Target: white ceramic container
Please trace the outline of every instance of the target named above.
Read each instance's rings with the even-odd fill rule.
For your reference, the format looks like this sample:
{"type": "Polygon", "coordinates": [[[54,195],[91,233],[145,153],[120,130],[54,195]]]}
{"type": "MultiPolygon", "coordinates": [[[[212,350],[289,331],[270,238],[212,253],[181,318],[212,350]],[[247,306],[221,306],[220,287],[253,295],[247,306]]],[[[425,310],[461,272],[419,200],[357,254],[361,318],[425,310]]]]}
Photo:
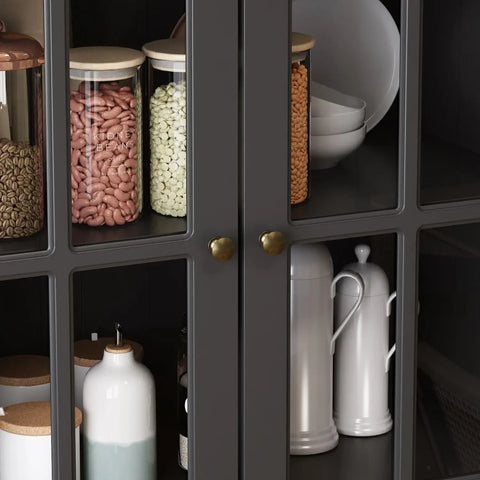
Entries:
{"type": "MultiPolygon", "coordinates": [[[[389,319],[391,303],[397,294],[389,294],[388,280],[383,270],[373,263],[366,263],[371,249],[366,245],[359,245],[354,249],[359,262],[345,266],[346,269],[357,272],[363,279],[365,286],[364,298],[360,306],[347,326],[337,344],[334,366],[334,419],[340,433],[353,436],[373,436],[388,432],[392,427],[392,421],[388,406],[388,375],[390,360],[395,350],[395,346],[389,349],[389,319]]],[[[335,324],[341,322],[345,313],[350,310],[358,294],[358,286],[349,279],[342,279],[338,287],[338,291],[335,301],[335,324]]]]}
{"type": "Polygon", "coordinates": [[[366,134],[366,128],[364,124],[361,128],[350,132],[332,135],[312,135],[310,139],[311,156],[310,159],[312,169],[320,169],[331,168],[337,165],[341,160],[354,151],[362,144],[366,134]]]}
{"type": "Polygon", "coordinates": [[[5,407],[12,404],[36,401],[48,401],[50,398],[50,374],[49,359],[47,356],[35,355],[14,355],[12,356],[0,357],[0,407],[5,407]]]}
{"type": "MultiPolygon", "coordinates": [[[[91,368],[102,360],[105,347],[109,344],[115,343],[113,337],[98,337],[96,333],[91,333],[91,340],[85,339],[79,340],[74,343],[74,370],[75,392],[75,405],[83,410],[83,386],[86,375],[91,368]]],[[[137,361],[141,362],[143,358],[143,347],[138,343],[128,339],[124,339],[123,342],[132,346],[134,350],[134,356],[137,361]]]]}
{"type": "Polygon", "coordinates": [[[333,353],[336,340],[360,304],[362,297],[362,280],[357,274],[344,271],[337,275],[332,282],[333,270],[332,261],[328,250],[322,243],[293,245],[291,249],[291,277],[290,347],[290,453],[296,455],[306,455],[320,453],[333,449],[338,443],[338,434],[334,424],[332,412],[333,374],[333,353]],[[343,322],[333,334],[333,299],[336,283],[345,276],[358,283],[360,293],[349,312],[345,312],[343,322]]]}
{"type": "Polygon", "coordinates": [[[156,464],[156,411],[154,379],[149,370],[142,364],[135,360],[132,347],[126,344],[112,345],[106,347],[102,361],[90,369],[85,378],[83,393],[84,419],[83,430],[84,439],[83,446],[85,480],[157,480],[156,464]]]}
{"type": "Polygon", "coordinates": [[[355,130],[361,127],[365,121],[366,105],[366,101],[343,93],[316,82],[312,82],[310,91],[311,95],[310,102],[311,110],[310,131],[312,135],[329,135],[348,132],[355,130]]]}
{"type": "MultiPolygon", "coordinates": [[[[50,402],[31,402],[12,405],[0,411],[0,480],[52,480],[51,447],[51,429],[50,402]]],[[[80,410],[75,408],[75,432],[76,478],[80,480],[80,436],[79,431],[82,418],[80,410]]]]}

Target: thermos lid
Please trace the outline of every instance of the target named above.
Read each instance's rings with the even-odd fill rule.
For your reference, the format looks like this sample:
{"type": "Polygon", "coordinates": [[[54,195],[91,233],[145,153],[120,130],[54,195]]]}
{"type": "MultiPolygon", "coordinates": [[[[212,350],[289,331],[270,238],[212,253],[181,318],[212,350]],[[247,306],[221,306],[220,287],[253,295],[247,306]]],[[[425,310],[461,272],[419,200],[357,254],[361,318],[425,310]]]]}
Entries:
{"type": "Polygon", "coordinates": [[[290,277],[292,280],[301,279],[311,279],[332,276],[333,272],[333,263],[329,252],[326,246],[321,243],[313,243],[309,244],[296,244],[291,246],[291,258],[290,277]]]}
{"type": "Polygon", "coordinates": [[[13,355],[11,356],[0,357],[0,385],[19,386],[32,386],[45,384],[50,382],[50,370],[49,359],[47,356],[35,355],[13,355]]]}
{"type": "MultiPolygon", "coordinates": [[[[0,429],[7,432],[19,435],[32,436],[47,436],[51,434],[51,411],[50,402],[45,401],[39,402],[30,402],[11,405],[3,409],[3,416],[0,412],[0,429]]],[[[75,408],[75,429],[82,423],[82,414],[79,408],[75,408]]]]}
{"type": "Polygon", "coordinates": [[[0,71],[21,70],[32,68],[44,64],[44,52],[42,46],[33,38],[27,35],[9,32],[2,32],[0,35],[0,71]]]}
{"type": "MultiPolygon", "coordinates": [[[[387,277],[384,271],[377,265],[367,261],[371,250],[368,245],[361,244],[355,247],[355,253],[359,262],[349,264],[343,268],[360,274],[364,282],[364,297],[368,297],[382,295],[389,295],[389,286],[387,277]]],[[[339,281],[337,289],[337,293],[345,295],[355,296],[359,296],[358,283],[349,278],[344,278],[339,281]]]]}
{"type": "MultiPolygon", "coordinates": [[[[90,340],[86,339],[75,342],[74,347],[74,358],[75,364],[79,366],[90,367],[94,366],[102,360],[105,348],[109,345],[115,343],[115,339],[112,337],[102,337],[97,340],[90,340]]],[[[141,362],[143,358],[143,347],[138,343],[128,339],[124,339],[122,343],[133,346],[134,356],[137,361],[141,362]]]]}

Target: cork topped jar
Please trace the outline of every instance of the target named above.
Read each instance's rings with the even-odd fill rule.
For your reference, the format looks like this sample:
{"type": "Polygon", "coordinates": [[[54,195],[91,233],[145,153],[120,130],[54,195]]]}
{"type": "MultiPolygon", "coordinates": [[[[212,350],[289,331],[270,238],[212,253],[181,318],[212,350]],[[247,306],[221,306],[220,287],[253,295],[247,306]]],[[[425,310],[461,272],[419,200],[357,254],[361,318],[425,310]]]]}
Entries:
{"type": "MultiPolygon", "coordinates": [[[[97,334],[93,333],[90,339],[85,339],[79,340],[74,343],[74,365],[75,387],[75,405],[80,408],[83,408],[83,398],[82,400],[84,379],[90,368],[99,363],[102,359],[106,346],[115,342],[114,337],[102,337],[98,338],[97,334]]],[[[123,343],[132,346],[135,360],[141,363],[144,353],[143,346],[136,342],[128,339],[124,339],[123,343]]]]}
{"type": "Polygon", "coordinates": [[[149,135],[150,155],[150,201],[152,209],[156,212],[165,215],[183,218],[186,214],[186,104],[187,100],[186,71],[186,44],[184,39],[163,39],[148,43],[143,46],[143,50],[148,60],[149,135]]]}
{"type": "Polygon", "coordinates": [[[301,203],[308,198],[309,182],[309,135],[310,113],[309,103],[310,81],[310,51],[315,45],[315,39],[309,35],[293,32],[292,36],[291,92],[291,151],[290,174],[290,197],[292,205],[301,203]]]}
{"type": "Polygon", "coordinates": [[[104,225],[115,226],[135,221],[140,215],[142,208],[142,116],[141,69],[145,57],[142,52],[127,47],[76,47],[70,50],[70,122],[71,144],[71,188],[72,222],[97,227],[104,225]]]}
{"type": "Polygon", "coordinates": [[[43,98],[42,67],[44,63],[44,54],[41,45],[31,37],[17,33],[0,32],[0,176],[2,180],[0,184],[0,238],[10,239],[29,236],[42,229],[44,220],[44,152],[43,129],[43,98]]]}
{"type": "Polygon", "coordinates": [[[3,407],[14,404],[33,401],[50,400],[50,374],[49,357],[38,355],[14,355],[12,356],[0,357],[0,406],[3,407]]]}
{"type": "MultiPolygon", "coordinates": [[[[23,480],[27,479],[44,480],[51,480],[52,476],[51,453],[51,411],[50,402],[30,402],[13,405],[0,410],[0,479],[23,480]]],[[[80,478],[79,428],[82,421],[82,414],[77,407],[75,413],[76,466],[76,479],[80,478]]]]}

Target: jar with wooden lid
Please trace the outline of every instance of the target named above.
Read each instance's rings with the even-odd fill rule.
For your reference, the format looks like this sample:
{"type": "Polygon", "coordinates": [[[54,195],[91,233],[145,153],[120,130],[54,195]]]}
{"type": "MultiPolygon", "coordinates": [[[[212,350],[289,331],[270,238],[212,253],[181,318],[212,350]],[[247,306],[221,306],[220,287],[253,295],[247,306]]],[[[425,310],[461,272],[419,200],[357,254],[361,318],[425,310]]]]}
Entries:
{"type": "Polygon", "coordinates": [[[150,156],[150,203],[153,210],[161,214],[176,217],[184,217],[186,213],[186,118],[187,87],[186,82],[186,50],[185,39],[171,39],[159,40],[145,44],[142,49],[148,60],[149,138],[150,156]]]}
{"type": "MultiPolygon", "coordinates": [[[[43,402],[32,402],[16,404],[0,409],[0,479],[5,480],[52,480],[51,425],[51,409],[50,402],[43,402]]],[[[82,415],[79,409],[75,407],[75,446],[76,460],[75,464],[76,480],[80,479],[80,425],[82,421],[82,415]]]]}
{"type": "Polygon", "coordinates": [[[44,152],[43,129],[43,97],[42,70],[44,62],[44,52],[40,44],[30,36],[17,33],[1,32],[0,37],[0,216],[0,238],[10,239],[29,236],[40,231],[44,222],[44,152]]]}
{"type": "MultiPolygon", "coordinates": [[[[83,386],[86,375],[90,369],[102,360],[104,352],[106,346],[115,342],[114,337],[98,337],[97,333],[92,333],[91,339],[85,339],[79,340],[74,343],[74,366],[75,388],[75,405],[83,410],[83,386]]],[[[143,346],[136,342],[128,339],[124,339],[124,343],[132,346],[135,360],[141,363],[144,353],[143,346]]]]}
{"type": "Polygon", "coordinates": [[[290,201],[293,206],[307,200],[309,193],[309,140],[310,118],[310,50],[315,46],[315,38],[305,34],[294,32],[292,36],[291,73],[291,150],[290,173],[290,201]]]}
{"type": "Polygon", "coordinates": [[[46,401],[50,400],[50,370],[49,359],[47,356],[35,355],[14,355],[10,356],[0,357],[0,406],[3,407],[14,404],[35,401],[46,401]]]}
{"type": "Polygon", "coordinates": [[[85,378],[83,392],[84,421],[83,428],[84,480],[157,480],[156,458],[156,408],[154,379],[150,371],[142,364],[136,361],[132,346],[124,343],[120,335],[117,335],[116,342],[105,347],[102,361],[91,368],[85,378]]]}
{"type": "Polygon", "coordinates": [[[117,47],[79,47],[70,50],[70,123],[71,145],[71,190],[72,222],[97,227],[104,225],[113,226],[135,221],[142,211],[142,116],[141,67],[145,58],[142,52],[133,49],[117,47]]]}

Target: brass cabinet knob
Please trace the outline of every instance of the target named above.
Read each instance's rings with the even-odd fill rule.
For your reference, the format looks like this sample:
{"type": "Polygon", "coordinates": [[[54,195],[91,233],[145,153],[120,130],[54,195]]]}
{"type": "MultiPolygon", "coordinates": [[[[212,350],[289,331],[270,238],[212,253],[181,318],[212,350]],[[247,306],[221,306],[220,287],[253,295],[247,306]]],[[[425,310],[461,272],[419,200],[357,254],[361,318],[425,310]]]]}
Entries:
{"type": "Polygon", "coordinates": [[[210,252],[215,259],[220,262],[224,262],[229,260],[234,255],[235,251],[235,245],[232,239],[228,237],[216,237],[211,239],[208,246],[210,252]]]}
{"type": "Polygon", "coordinates": [[[265,231],[260,236],[260,243],[263,248],[268,255],[279,255],[283,250],[286,244],[286,239],[282,232],[276,231],[265,231]]]}

